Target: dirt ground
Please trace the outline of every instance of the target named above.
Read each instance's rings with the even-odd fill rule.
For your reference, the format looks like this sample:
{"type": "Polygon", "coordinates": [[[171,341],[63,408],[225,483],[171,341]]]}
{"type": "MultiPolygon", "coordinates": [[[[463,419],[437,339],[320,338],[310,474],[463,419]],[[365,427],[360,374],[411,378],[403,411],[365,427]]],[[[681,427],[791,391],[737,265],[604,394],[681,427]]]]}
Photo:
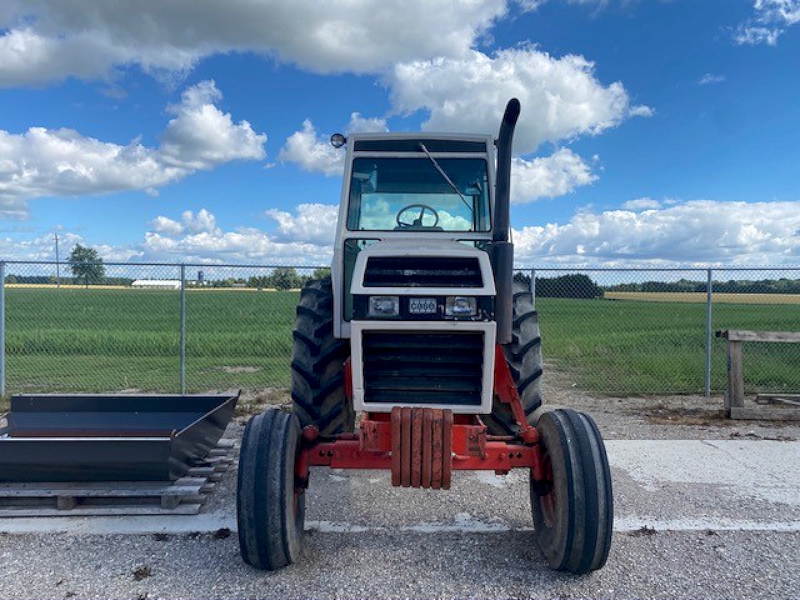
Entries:
{"type": "MultiPolygon", "coordinates": [[[[580,389],[567,372],[545,369],[543,397],[546,405],[574,408],[587,413],[595,419],[605,438],[610,440],[677,439],[757,439],[792,441],[800,439],[800,421],[732,420],[724,416],[722,395],[712,395],[709,399],[702,395],[671,395],[616,397],[599,395],[580,389]]],[[[291,406],[291,399],[287,391],[272,389],[242,392],[235,418],[243,426],[248,416],[260,412],[269,405],[291,406]]]]}

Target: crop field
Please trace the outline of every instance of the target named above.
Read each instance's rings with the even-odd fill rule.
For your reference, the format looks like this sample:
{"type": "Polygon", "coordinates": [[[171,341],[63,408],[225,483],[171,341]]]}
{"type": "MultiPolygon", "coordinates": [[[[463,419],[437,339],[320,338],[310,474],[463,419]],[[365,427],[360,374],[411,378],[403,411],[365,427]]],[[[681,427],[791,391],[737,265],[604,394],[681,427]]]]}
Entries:
{"type": "MultiPolygon", "coordinates": [[[[179,291],[116,289],[46,289],[30,287],[6,289],[7,388],[11,393],[61,391],[105,392],[127,390],[174,392],[179,391],[180,299],[179,291]]],[[[567,372],[576,384],[594,391],[617,395],[703,392],[705,341],[705,305],[697,302],[608,299],[588,300],[537,298],[545,359],[549,366],[567,372]]],[[[186,382],[188,391],[289,386],[294,309],[300,293],[267,291],[243,294],[237,290],[189,290],[186,295],[186,382]]],[[[800,348],[793,344],[746,345],[745,372],[747,391],[767,389],[771,391],[800,390],[800,348]]],[[[714,304],[713,329],[797,330],[800,319],[800,304],[719,303],[714,304]]],[[[722,391],[725,385],[724,341],[713,340],[713,390],[722,391]]]]}
{"type": "MultiPolygon", "coordinates": [[[[30,289],[6,289],[8,389],[12,391],[110,391],[126,389],[177,392],[180,384],[180,293],[167,290],[96,289],[30,289]]],[[[299,292],[268,292],[243,294],[238,291],[215,291],[187,291],[186,314],[186,379],[188,392],[270,385],[288,387],[290,379],[289,371],[295,308],[299,292]]]]}
{"type": "MultiPolygon", "coordinates": [[[[613,291],[605,293],[604,300],[618,300],[652,302],[706,303],[707,299],[706,292],[634,292],[613,291]]],[[[800,305],[800,294],[745,293],[716,293],[712,295],[714,304],[759,304],[770,305],[779,304],[800,305]]]]}
{"type": "MultiPolygon", "coordinates": [[[[617,395],[644,394],[697,393],[703,391],[706,346],[705,303],[674,302],[597,299],[589,300],[538,298],[536,302],[542,333],[542,346],[545,359],[572,374],[579,385],[588,389],[617,395]]],[[[781,391],[800,390],[800,346],[789,344],[750,344],[745,347],[745,382],[747,391],[781,391]]],[[[800,323],[800,303],[782,305],[714,302],[712,328],[716,330],[730,329],[796,331],[800,323]]],[[[722,392],[726,385],[725,341],[713,338],[712,343],[712,389],[722,392]]]]}

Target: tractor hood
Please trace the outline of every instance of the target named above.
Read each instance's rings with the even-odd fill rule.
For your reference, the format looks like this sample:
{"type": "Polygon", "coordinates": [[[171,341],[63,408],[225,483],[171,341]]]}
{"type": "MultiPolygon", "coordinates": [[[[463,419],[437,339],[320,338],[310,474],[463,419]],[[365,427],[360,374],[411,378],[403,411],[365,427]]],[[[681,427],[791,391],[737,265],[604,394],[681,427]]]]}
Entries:
{"type": "Polygon", "coordinates": [[[383,241],[370,246],[359,253],[355,265],[351,288],[352,294],[386,294],[405,295],[420,294],[445,295],[457,293],[462,295],[495,296],[495,286],[489,257],[486,252],[451,240],[418,240],[403,239],[383,241]]]}

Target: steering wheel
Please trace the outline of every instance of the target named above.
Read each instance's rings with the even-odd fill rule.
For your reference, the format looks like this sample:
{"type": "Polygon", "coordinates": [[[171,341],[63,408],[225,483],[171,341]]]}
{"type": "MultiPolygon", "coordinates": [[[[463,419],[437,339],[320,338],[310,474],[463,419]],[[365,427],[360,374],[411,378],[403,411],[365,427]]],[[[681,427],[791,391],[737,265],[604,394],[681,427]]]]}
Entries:
{"type": "Polygon", "coordinates": [[[431,206],[424,204],[410,204],[400,209],[396,217],[396,221],[400,229],[415,228],[435,228],[439,221],[439,216],[436,210],[431,206]],[[419,209],[419,215],[410,223],[404,221],[400,218],[406,213],[415,209],[419,209]],[[427,225],[423,225],[423,219],[427,211],[435,218],[433,224],[427,225]]]}

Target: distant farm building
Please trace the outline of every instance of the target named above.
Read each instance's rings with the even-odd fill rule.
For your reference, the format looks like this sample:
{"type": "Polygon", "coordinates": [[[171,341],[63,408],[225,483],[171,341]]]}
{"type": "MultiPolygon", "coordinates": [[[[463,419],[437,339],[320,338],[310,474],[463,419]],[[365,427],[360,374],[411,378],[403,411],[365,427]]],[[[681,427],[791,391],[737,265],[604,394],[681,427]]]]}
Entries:
{"type": "Polygon", "coordinates": [[[160,289],[179,290],[181,287],[181,282],[178,280],[153,280],[141,279],[139,280],[135,280],[130,286],[134,288],[145,289],[160,289]]]}

